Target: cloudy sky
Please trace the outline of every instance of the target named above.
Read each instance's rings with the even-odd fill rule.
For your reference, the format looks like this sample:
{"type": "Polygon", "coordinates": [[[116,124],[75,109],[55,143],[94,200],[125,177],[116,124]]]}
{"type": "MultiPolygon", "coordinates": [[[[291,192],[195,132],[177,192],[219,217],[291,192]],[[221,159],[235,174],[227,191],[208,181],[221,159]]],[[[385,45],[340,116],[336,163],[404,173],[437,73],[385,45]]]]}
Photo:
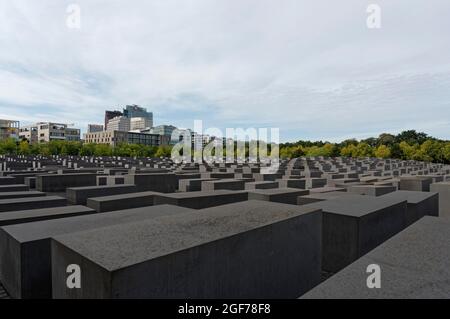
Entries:
{"type": "Polygon", "coordinates": [[[396,133],[406,129],[416,129],[437,137],[450,139],[450,0],[308,0],[129,0],[125,1],[101,0],[0,0],[0,118],[17,119],[24,123],[47,120],[72,123],[83,129],[90,123],[102,123],[104,109],[117,109],[126,104],[139,104],[154,112],[155,124],[173,124],[180,127],[192,127],[195,119],[203,120],[206,127],[279,127],[281,140],[316,139],[337,141],[350,137],[362,138],[386,132],[396,133]],[[381,29],[367,28],[367,8],[373,2],[381,7],[381,29]],[[67,8],[73,2],[81,9],[81,29],[69,28],[67,8]]]}

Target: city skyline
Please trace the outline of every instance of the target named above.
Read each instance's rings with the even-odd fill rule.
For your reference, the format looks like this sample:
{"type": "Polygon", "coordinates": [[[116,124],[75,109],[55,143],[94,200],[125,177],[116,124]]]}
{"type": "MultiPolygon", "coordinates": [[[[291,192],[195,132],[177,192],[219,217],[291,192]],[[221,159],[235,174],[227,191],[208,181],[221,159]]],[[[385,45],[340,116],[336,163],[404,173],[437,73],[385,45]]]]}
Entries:
{"type": "Polygon", "coordinates": [[[350,138],[364,138],[386,132],[395,134],[408,129],[414,129],[442,139],[450,139],[450,57],[447,53],[450,46],[446,33],[450,25],[445,13],[450,7],[449,1],[377,1],[381,8],[382,28],[375,30],[366,28],[367,7],[372,1],[350,1],[338,5],[328,1],[319,1],[314,4],[299,1],[267,2],[245,1],[238,4],[220,1],[197,1],[134,1],[127,7],[120,6],[118,1],[101,2],[77,1],[81,9],[81,29],[71,29],[66,26],[67,3],[14,1],[0,1],[0,46],[8,49],[0,51],[0,118],[19,120],[24,124],[40,121],[73,123],[85,133],[87,124],[102,124],[104,110],[119,108],[128,104],[139,104],[155,114],[155,125],[170,124],[179,127],[192,128],[194,120],[202,119],[206,127],[280,127],[280,142],[303,140],[326,140],[334,142],[350,138]]]}

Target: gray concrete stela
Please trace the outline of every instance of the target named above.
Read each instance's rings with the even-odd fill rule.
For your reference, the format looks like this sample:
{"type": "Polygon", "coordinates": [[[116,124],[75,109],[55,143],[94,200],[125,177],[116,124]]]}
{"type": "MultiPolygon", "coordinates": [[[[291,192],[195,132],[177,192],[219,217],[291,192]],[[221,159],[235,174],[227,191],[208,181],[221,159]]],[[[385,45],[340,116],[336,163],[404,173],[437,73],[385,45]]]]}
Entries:
{"type": "Polygon", "coordinates": [[[73,156],[4,156],[0,157],[0,259],[0,298],[233,298],[450,298],[450,165],[389,159],[304,157],[280,161],[279,166],[270,173],[265,173],[268,163],[223,163],[217,164],[175,163],[168,158],[85,157],[73,156]],[[368,267],[380,266],[382,290],[368,287],[368,267]],[[80,272],[67,272],[70,265],[78,265],[80,272]],[[81,285],[76,287],[68,284],[69,276],[81,285]]]}

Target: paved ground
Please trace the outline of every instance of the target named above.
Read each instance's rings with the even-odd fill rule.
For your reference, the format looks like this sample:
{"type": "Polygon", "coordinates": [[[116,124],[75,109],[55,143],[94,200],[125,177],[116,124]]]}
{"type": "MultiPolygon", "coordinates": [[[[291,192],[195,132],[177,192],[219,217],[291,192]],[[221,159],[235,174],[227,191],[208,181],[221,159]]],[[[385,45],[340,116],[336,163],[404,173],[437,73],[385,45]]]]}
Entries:
{"type": "Polygon", "coordinates": [[[0,299],[10,299],[9,295],[7,293],[4,289],[4,288],[0,282],[0,299]]]}

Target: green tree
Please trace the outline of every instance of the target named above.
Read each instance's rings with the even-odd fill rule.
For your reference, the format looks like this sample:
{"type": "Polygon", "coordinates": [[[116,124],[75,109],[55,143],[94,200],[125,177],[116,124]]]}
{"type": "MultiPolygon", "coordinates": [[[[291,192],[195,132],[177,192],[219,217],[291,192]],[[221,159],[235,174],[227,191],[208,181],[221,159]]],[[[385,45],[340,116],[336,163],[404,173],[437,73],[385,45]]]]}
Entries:
{"type": "Polygon", "coordinates": [[[30,146],[28,141],[24,140],[19,143],[18,153],[22,155],[30,155],[31,153],[31,151],[30,146]]]}
{"type": "Polygon", "coordinates": [[[381,145],[377,147],[374,152],[375,157],[380,158],[390,158],[391,156],[391,151],[389,147],[385,145],[381,145]]]}

